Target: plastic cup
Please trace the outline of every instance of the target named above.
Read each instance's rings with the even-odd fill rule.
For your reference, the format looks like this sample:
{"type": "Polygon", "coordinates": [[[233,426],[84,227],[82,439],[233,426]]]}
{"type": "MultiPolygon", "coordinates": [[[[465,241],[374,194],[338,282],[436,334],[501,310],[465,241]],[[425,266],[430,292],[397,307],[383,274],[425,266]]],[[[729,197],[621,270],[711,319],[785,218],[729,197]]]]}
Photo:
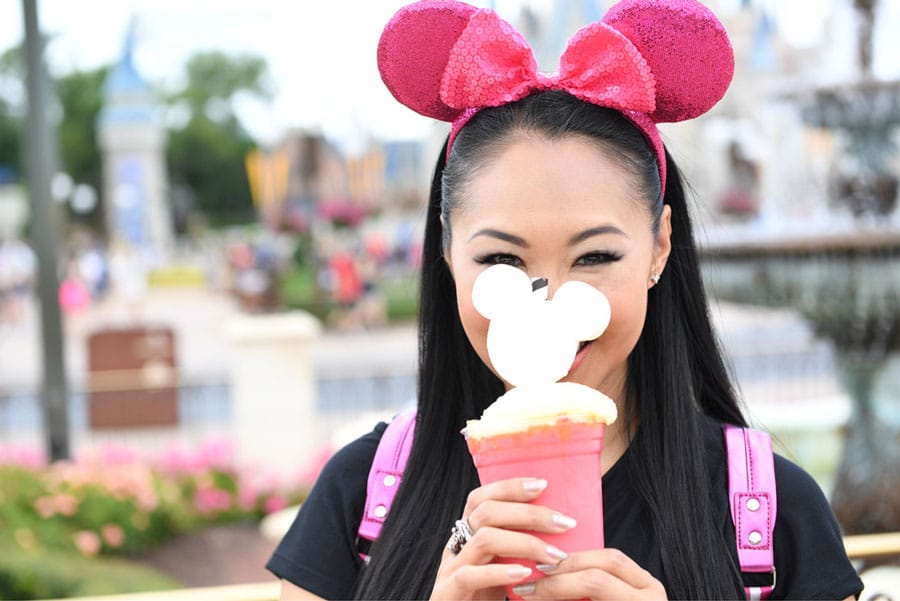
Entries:
{"type": "MultiPolygon", "coordinates": [[[[533,503],[546,506],[576,520],[576,527],[559,534],[528,532],[568,553],[602,548],[604,544],[601,455],[605,424],[577,422],[563,418],[553,424],[534,426],[525,431],[478,439],[470,438],[467,442],[482,484],[513,478],[526,477],[541,478],[547,480],[548,486],[533,503]]],[[[534,575],[526,581],[533,581],[544,575],[535,568],[535,562],[516,558],[498,558],[500,562],[521,564],[532,568],[534,575]]],[[[508,586],[507,593],[510,599],[519,599],[508,586]]]]}

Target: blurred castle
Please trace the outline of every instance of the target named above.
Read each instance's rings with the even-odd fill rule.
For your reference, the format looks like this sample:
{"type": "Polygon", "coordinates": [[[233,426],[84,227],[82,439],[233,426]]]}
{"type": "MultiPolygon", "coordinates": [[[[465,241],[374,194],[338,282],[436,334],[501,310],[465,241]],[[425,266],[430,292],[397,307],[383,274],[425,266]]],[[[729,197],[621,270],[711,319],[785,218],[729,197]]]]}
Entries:
{"type": "Polygon", "coordinates": [[[173,225],[168,196],[168,182],[164,156],[166,140],[166,132],[161,113],[149,85],[136,69],[133,58],[135,38],[133,21],[126,37],[121,58],[108,75],[104,85],[104,106],[98,118],[99,141],[103,156],[104,211],[107,231],[113,244],[126,243],[134,247],[154,249],[161,252],[170,248],[173,238],[173,225]]]}

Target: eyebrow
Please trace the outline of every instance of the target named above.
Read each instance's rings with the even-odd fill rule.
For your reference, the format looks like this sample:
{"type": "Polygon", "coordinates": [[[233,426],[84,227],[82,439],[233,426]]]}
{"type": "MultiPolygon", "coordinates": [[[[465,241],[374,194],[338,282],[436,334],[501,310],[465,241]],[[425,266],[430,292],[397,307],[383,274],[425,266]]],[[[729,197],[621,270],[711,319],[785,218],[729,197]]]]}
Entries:
{"type": "Polygon", "coordinates": [[[524,248],[529,248],[530,245],[521,237],[498,230],[489,228],[486,228],[478,231],[469,238],[470,242],[477,237],[482,236],[486,236],[496,238],[500,240],[505,241],[517,246],[524,248]]]}
{"type": "MultiPolygon", "coordinates": [[[[573,246],[590,238],[599,235],[612,234],[621,236],[628,238],[627,234],[619,228],[609,225],[590,228],[579,233],[570,238],[569,245],[573,246]]],[[[490,228],[486,228],[478,231],[469,238],[469,242],[480,236],[485,236],[495,238],[523,248],[529,248],[530,246],[526,240],[518,236],[498,230],[490,228]]]]}
{"type": "Polygon", "coordinates": [[[599,235],[612,234],[622,236],[627,239],[628,237],[626,233],[617,227],[610,225],[604,225],[590,228],[581,232],[570,238],[569,245],[573,246],[590,238],[599,235]]]}

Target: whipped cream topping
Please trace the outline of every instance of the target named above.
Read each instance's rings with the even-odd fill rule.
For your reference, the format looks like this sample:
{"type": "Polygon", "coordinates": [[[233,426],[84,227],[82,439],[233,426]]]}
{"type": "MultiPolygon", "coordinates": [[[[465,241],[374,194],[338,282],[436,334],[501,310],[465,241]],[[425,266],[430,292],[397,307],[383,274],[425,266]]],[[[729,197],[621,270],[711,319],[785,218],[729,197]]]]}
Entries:
{"type": "Polygon", "coordinates": [[[617,417],[616,405],[610,398],[593,388],[572,382],[533,384],[512,388],[488,407],[479,420],[468,420],[466,430],[466,437],[476,439],[520,432],[535,426],[553,424],[564,418],[570,421],[585,423],[612,423],[617,417]]]}

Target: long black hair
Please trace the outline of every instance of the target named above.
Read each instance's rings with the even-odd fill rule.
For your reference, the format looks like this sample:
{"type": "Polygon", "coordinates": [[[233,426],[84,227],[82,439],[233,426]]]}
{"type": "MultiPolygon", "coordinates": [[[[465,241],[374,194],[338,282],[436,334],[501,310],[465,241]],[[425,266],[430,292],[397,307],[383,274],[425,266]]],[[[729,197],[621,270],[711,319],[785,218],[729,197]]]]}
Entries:
{"type": "Polygon", "coordinates": [[[419,333],[418,419],[412,449],[404,478],[380,538],[372,548],[371,563],[364,570],[355,592],[359,599],[416,599],[429,597],[442,552],[454,521],[461,515],[468,493],[480,484],[460,430],[504,391],[502,383],[481,361],[467,339],[457,312],[455,285],[443,256],[453,212],[464,198],[467,183],[516,133],[551,139],[575,135],[594,142],[639,181],[636,198],[642,198],[657,229],[664,202],[672,208],[672,248],[663,278],[650,290],[643,333],[628,360],[628,391],[625,405],[626,423],[638,423],[639,433],[627,431],[634,447],[625,455],[640,468],[633,470],[636,486],[648,507],[659,540],[669,598],[736,598],[743,595],[733,551],[709,516],[714,514],[701,425],[705,415],[724,422],[746,425],[711,327],[679,169],[667,153],[667,187],[662,195],[655,155],[643,134],[622,113],[583,102],[563,92],[542,92],[503,106],[480,111],[461,129],[445,162],[446,144],[439,157],[432,182],[426,219],[421,282],[419,333]]]}

